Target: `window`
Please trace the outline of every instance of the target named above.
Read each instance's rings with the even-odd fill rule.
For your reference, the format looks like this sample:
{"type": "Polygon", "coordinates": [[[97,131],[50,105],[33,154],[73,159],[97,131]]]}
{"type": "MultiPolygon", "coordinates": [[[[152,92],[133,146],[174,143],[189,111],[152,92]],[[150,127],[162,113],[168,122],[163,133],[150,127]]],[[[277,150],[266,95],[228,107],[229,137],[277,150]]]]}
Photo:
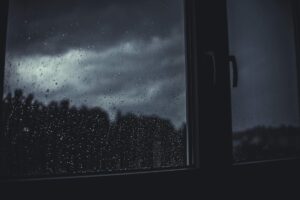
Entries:
{"type": "Polygon", "coordinates": [[[252,0],[244,1],[228,0],[228,7],[229,31],[229,39],[230,53],[235,56],[238,67],[239,75],[239,82],[237,87],[232,89],[233,144],[234,146],[234,156],[235,162],[244,162],[270,160],[296,157],[300,157],[299,100],[299,88],[298,71],[296,49],[296,35],[292,1],[275,0],[261,1],[252,0]]]}
{"type": "Polygon", "coordinates": [[[181,0],[130,1],[112,0],[65,1],[41,2],[33,1],[11,0],[9,8],[6,48],[3,101],[4,124],[3,131],[5,142],[6,155],[5,162],[6,172],[9,177],[38,177],[91,174],[172,168],[182,168],[187,166],[186,138],[187,136],[186,119],[185,49],[183,4],[181,0]]]}
{"type": "MultiPolygon", "coordinates": [[[[8,23],[7,36],[1,31],[1,40],[6,42],[6,49],[1,42],[1,61],[4,80],[3,105],[0,109],[6,120],[1,120],[1,146],[0,150],[2,174],[12,177],[54,177],[63,176],[61,183],[69,183],[65,176],[74,177],[80,183],[93,182],[95,188],[112,188],[116,185],[124,190],[131,189],[128,182],[133,181],[147,190],[160,187],[169,195],[181,192],[189,192],[199,195],[199,190],[213,185],[214,190],[228,186],[230,190],[236,186],[252,186],[254,179],[257,185],[270,185],[275,177],[297,174],[299,169],[298,103],[299,13],[299,2],[295,0],[286,1],[280,0],[251,1],[219,0],[199,1],[195,0],[135,1],[71,1],[45,3],[11,0],[8,21],[4,11],[1,20],[8,23]],[[77,174],[88,179],[77,179],[77,174]],[[39,141],[33,141],[33,135],[39,141]],[[236,183],[229,183],[228,178],[236,183]]],[[[0,31],[7,29],[2,22],[0,31]]],[[[61,180],[55,178],[54,185],[61,180]]]]}

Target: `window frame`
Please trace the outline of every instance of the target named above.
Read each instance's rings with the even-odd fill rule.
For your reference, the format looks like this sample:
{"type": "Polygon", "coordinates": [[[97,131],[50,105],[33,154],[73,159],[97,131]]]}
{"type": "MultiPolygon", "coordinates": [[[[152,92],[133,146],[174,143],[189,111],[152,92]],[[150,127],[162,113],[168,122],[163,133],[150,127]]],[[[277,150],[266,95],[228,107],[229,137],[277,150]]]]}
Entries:
{"type": "MultiPolygon", "coordinates": [[[[188,168],[135,172],[128,172],[116,174],[83,175],[66,177],[67,176],[30,179],[5,179],[0,181],[7,183],[10,182],[14,183],[45,182],[52,185],[59,183],[64,184],[68,183],[96,185],[99,184],[109,186],[117,181],[124,183],[131,182],[147,184],[147,182],[156,182],[158,186],[169,184],[166,188],[171,188],[177,184],[181,186],[183,191],[191,191],[199,186],[190,183],[193,181],[200,182],[222,180],[220,184],[225,184],[230,177],[236,180],[250,180],[254,177],[266,180],[270,177],[283,171],[290,176],[298,170],[300,166],[300,158],[283,160],[268,161],[233,165],[232,153],[231,114],[229,67],[227,59],[229,55],[228,40],[226,0],[221,1],[217,0],[202,1],[192,0],[184,0],[185,20],[186,54],[187,100],[187,110],[188,140],[189,144],[187,147],[190,164],[188,168]],[[217,56],[217,81],[224,83],[215,85],[210,81],[212,77],[207,75],[210,69],[203,65],[207,57],[205,52],[213,50],[217,56]],[[221,104],[220,99],[225,99],[221,104]],[[214,126],[217,122],[218,126],[214,126]]],[[[0,72],[0,94],[3,94],[3,81],[4,73],[6,33],[8,9],[8,4],[9,0],[4,0],[0,2],[1,15],[0,22],[0,63],[1,67],[0,72]]],[[[293,0],[295,3],[296,32],[300,34],[300,4],[297,0],[293,0]]],[[[300,42],[298,38],[297,42],[297,64],[299,67],[300,50],[300,42]]],[[[0,122],[0,129],[4,125],[0,122]]],[[[1,106],[0,113],[2,113],[2,106],[1,106]]]]}

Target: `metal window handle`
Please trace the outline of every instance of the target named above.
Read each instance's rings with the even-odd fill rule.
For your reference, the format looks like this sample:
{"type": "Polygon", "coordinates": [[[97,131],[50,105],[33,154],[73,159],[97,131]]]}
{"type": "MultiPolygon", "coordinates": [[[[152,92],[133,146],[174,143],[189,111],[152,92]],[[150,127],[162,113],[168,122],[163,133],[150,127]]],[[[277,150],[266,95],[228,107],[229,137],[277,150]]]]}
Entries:
{"type": "Polygon", "coordinates": [[[212,66],[213,74],[213,83],[215,86],[217,82],[216,71],[217,70],[216,65],[215,53],[212,51],[208,51],[204,53],[206,54],[205,55],[209,57],[212,61],[212,65],[210,66],[212,66]]]}
{"type": "Polygon", "coordinates": [[[238,87],[238,68],[237,66],[236,57],[232,55],[230,56],[229,57],[229,63],[233,64],[230,66],[232,66],[233,76],[232,87],[234,88],[238,87]]]}

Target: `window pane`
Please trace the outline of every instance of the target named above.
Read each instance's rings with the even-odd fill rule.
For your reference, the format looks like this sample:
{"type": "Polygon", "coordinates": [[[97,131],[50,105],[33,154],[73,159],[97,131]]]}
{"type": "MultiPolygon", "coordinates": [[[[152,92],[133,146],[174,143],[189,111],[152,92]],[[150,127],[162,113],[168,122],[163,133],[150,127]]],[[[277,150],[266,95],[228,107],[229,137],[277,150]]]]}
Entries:
{"type": "Polygon", "coordinates": [[[299,108],[298,87],[298,74],[296,62],[295,32],[294,28],[291,1],[283,0],[246,0],[242,1],[238,0],[228,0],[228,6],[230,53],[236,56],[239,72],[239,86],[232,89],[232,106],[234,157],[236,162],[254,161],[287,158],[300,156],[299,108]]]}
{"type": "Polygon", "coordinates": [[[22,177],[100,173],[116,171],[182,167],[186,165],[186,106],[183,2],[179,0],[132,0],[128,1],[118,0],[76,0],[54,1],[12,0],[10,4],[6,56],[4,94],[3,98],[5,122],[4,126],[5,144],[5,176],[22,177]]]}

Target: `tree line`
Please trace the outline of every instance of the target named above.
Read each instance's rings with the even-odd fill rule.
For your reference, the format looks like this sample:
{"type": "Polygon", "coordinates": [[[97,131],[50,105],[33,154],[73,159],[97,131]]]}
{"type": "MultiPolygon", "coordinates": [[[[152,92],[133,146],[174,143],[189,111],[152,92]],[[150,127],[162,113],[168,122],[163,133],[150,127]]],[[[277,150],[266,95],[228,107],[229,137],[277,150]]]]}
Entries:
{"type": "Polygon", "coordinates": [[[169,167],[181,167],[185,165],[185,159],[186,127],[185,123],[181,128],[175,128],[171,121],[157,116],[146,116],[130,113],[122,114],[119,110],[115,120],[110,120],[107,112],[99,107],[94,107],[90,108],[84,105],[80,107],[71,106],[70,101],[66,99],[59,101],[52,101],[47,105],[35,99],[33,94],[24,95],[22,90],[15,90],[14,94],[8,93],[3,100],[3,129],[1,142],[2,150],[2,168],[5,169],[5,176],[16,177],[80,174],[107,172],[125,170],[132,170],[149,169],[169,167]]]}
{"type": "Polygon", "coordinates": [[[272,127],[260,126],[250,129],[234,133],[233,136],[233,145],[234,161],[237,162],[261,161],[266,160],[278,159],[296,157],[300,157],[300,127],[282,125],[278,127],[272,127]]]}

